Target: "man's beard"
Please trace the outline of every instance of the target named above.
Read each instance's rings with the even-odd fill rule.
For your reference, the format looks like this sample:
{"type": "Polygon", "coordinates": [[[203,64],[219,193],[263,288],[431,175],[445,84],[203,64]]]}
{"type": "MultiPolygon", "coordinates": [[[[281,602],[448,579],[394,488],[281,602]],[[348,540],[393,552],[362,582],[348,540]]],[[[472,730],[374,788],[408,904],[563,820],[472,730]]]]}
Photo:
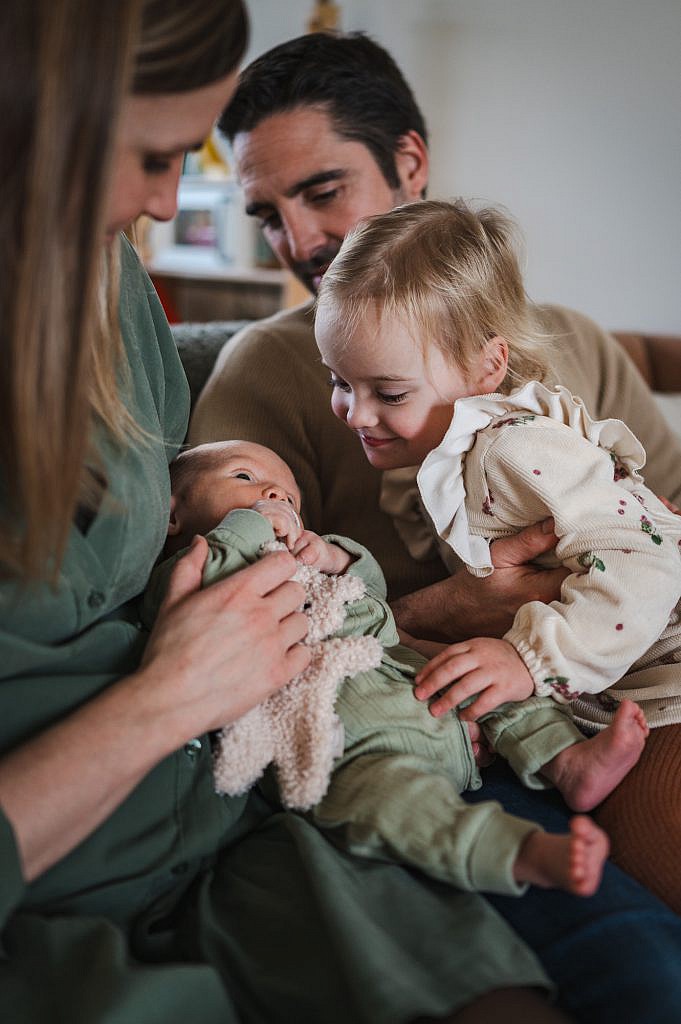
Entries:
{"type": "Polygon", "coordinates": [[[315,295],[319,284],[314,282],[328,267],[340,249],[341,243],[337,242],[319,250],[307,261],[292,261],[288,267],[300,282],[315,295]]]}

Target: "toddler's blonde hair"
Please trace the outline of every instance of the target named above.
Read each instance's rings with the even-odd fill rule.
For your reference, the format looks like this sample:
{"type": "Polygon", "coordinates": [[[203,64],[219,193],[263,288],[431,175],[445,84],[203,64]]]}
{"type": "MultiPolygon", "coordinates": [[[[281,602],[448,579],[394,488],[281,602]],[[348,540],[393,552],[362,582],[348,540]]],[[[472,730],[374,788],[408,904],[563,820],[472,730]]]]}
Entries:
{"type": "Polygon", "coordinates": [[[543,380],[547,372],[541,349],[546,339],[535,321],[526,296],[518,260],[515,223],[499,209],[491,207],[474,210],[461,200],[450,202],[427,200],[406,205],[360,223],[347,237],[321,283],[317,304],[347,331],[353,332],[369,311],[376,310],[379,317],[394,317],[406,326],[426,355],[431,343],[467,374],[490,338],[501,335],[509,344],[508,372],[499,390],[505,392],[532,379],[543,380]]]}

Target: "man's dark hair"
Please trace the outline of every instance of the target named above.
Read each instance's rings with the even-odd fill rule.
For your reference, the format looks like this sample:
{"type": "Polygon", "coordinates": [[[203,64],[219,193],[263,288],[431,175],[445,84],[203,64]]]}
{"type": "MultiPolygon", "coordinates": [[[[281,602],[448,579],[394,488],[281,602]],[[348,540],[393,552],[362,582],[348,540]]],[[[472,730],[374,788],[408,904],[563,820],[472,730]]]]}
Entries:
{"type": "Polygon", "coordinates": [[[370,150],[389,186],[396,189],[400,183],[394,163],[400,137],[413,129],[427,142],[426,125],[411,90],[394,60],[385,50],[362,33],[329,35],[320,33],[302,36],[275,47],[250,64],[241,74],[238,87],[232,100],[220,118],[219,129],[232,141],[238,133],[252,130],[267,117],[303,106],[317,106],[327,110],[337,133],[344,138],[362,143],[370,150]]]}

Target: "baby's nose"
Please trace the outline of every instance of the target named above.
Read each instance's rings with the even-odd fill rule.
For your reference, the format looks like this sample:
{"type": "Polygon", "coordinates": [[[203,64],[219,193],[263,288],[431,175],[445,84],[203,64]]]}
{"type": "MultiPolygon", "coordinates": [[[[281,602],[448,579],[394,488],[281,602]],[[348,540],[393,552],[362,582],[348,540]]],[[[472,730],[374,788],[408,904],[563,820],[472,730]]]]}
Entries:
{"type": "Polygon", "coordinates": [[[268,484],[267,486],[263,488],[263,498],[274,500],[287,501],[287,498],[285,490],[275,485],[268,484]]]}

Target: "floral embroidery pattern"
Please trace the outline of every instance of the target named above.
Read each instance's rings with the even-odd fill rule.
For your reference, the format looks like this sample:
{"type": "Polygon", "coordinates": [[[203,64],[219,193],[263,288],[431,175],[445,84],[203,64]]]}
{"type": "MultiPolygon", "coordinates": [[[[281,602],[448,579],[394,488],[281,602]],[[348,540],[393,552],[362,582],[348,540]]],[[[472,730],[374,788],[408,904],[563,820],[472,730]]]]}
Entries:
{"type": "Polygon", "coordinates": [[[581,696],[581,692],[572,690],[568,687],[569,678],[562,676],[552,676],[544,678],[543,682],[548,685],[556,692],[568,700],[575,700],[581,696]]]}
{"type": "Polygon", "coordinates": [[[482,506],[483,513],[489,516],[494,516],[494,513],[491,507],[494,502],[494,498],[490,491],[483,501],[482,506]]]}
{"type": "Polygon", "coordinates": [[[604,562],[593,554],[593,552],[588,551],[578,556],[577,561],[581,566],[588,569],[592,567],[605,573],[606,569],[604,562]]]}
{"type": "Polygon", "coordinates": [[[615,452],[609,452],[613,465],[614,481],[618,481],[626,478],[630,476],[630,473],[626,466],[621,462],[615,452]]]}
{"type": "Polygon", "coordinates": [[[536,418],[534,414],[526,414],[517,416],[509,417],[492,424],[492,429],[497,429],[506,425],[525,425],[536,418]]]}
{"type": "Polygon", "coordinates": [[[662,544],[663,540],[660,534],[656,532],[653,524],[646,515],[641,515],[640,519],[641,523],[641,530],[650,536],[651,540],[658,546],[662,544]]]}

